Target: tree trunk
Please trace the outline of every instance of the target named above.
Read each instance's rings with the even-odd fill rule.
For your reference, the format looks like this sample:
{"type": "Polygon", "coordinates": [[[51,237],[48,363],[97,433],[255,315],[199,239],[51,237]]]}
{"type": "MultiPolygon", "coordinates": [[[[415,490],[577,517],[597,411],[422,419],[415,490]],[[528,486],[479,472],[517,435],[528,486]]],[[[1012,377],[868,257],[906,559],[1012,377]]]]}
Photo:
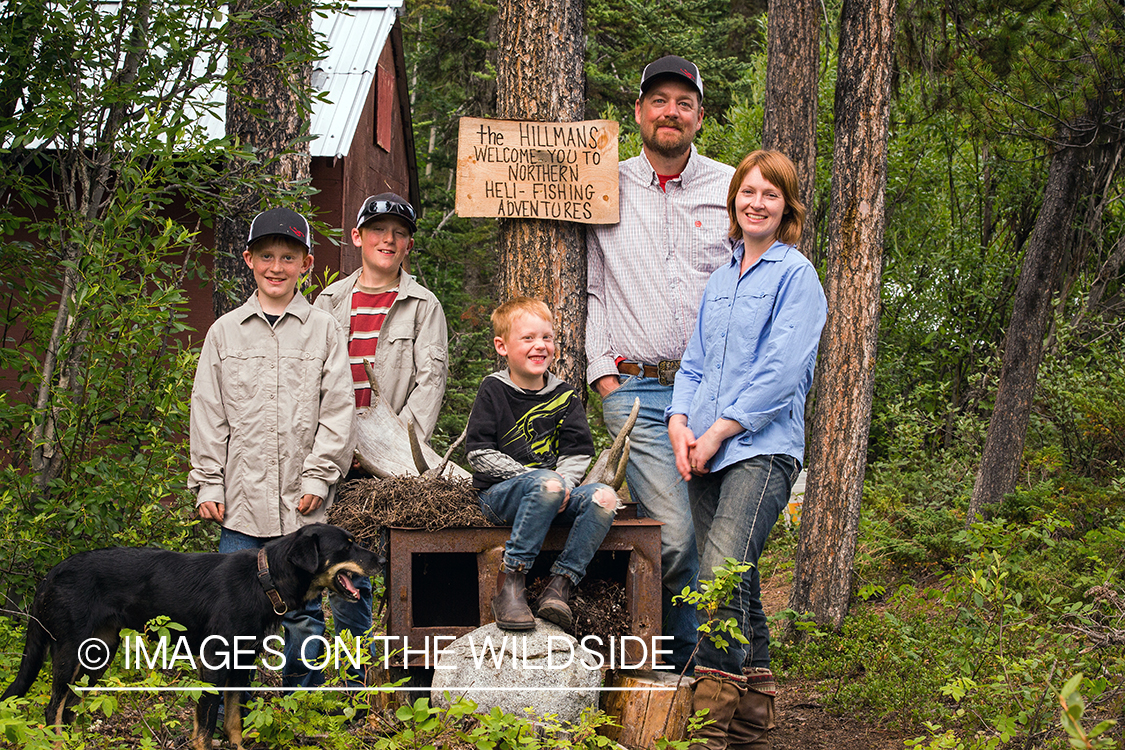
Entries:
{"type": "Polygon", "coordinates": [[[1012,313],[1004,343],[1000,380],[980,466],[976,478],[966,521],[970,524],[986,507],[1000,502],[1005,495],[1014,491],[1020,468],[1044,338],[1050,319],[1052,296],[1058,281],[1060,267],[1068,246],[1078,187],[1085,160],[1081,149],[1065,146],[1053,155],[1043,200],[1032,235],[1028,243],[1014,297],[1012,313]]]}
{"type": "Polygon", "coordinates": [[[799,181],[799,197],[809,210],[800,245],[801,251],[817,265],[813,212],[815,201],[816,149],[819,53],[820,3],[814,0],[771,0],[768,18],[768,55],[763,136],[763,148],[780,150],[796,164],[799,181]]]}
{"type": "Polygon", "coordinates": [[[799,612],[812,612],[817,622],[840,629],[848,606],[869,433],[879,312],[891,75],[896,0],[845,0],[841,15],[840,52],[835,101],[836,124],[826,287],[828,318],[822,336],[819,363],[819,395],[810,431],[809,450],[812,457],[801,523],[790,607],[799,612]]]}
{"type": "MultiPolygon", "coordinates": [[[[310,34],[310,5],[302,0],[267,4],[239,0],[231,8],[235,30],[233,34],[231,60],[238,54],[246,57],[241,63],[242,86],[228,90],[226,113],[226,133],[237,138],[241,145],[256,152],[260,163],[251,165],[235,157],[228,162],[228,169],[235,175],[254,168],[276,177],[278,188],[273,194],[243,193],[231,196],[229,213],[215,220],[215,241],[213,307],[216,318],[242,304],[256,288],[252,274],[242,258],[251,219],[262,210],[280,205],[282,192],[291,191],[296,182],[309,180],[311,163],[308,141],[296,142],[307,130],[308,105],[300,93],[307,90],[310,71],[307,63],[293,64],[287,60],[310,34]],[[239,21],[241,14],[249,14],[252,20],[239,21]]],[[[304,60],[304,54],[297,54],[296,59],[304,60]]]]}
{"type": "MultiPolygon", "coordinates": [[[[498,90],[498,117],[505,119],[544,121],[577,121],[583,119],[585,103],[584,59],[585,55],[584,3],[580,0],[536,0],[530,3],[502,0],[499,5],[498,90]]],[[[585,367],[584,332],[586,313],[586,280],[585,227],[579,223],[525,219],[500,219],[498,243],[501,301],[521,294],[544,300],[555,314],[557,360],[554,371],[584,396],[585,367]]]]}

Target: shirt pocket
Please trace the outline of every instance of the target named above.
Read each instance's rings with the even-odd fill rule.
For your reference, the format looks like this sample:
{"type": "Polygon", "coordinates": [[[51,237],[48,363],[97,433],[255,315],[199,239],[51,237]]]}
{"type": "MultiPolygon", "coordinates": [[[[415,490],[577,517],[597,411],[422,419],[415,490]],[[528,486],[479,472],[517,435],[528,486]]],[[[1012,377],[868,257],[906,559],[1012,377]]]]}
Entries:
{"type": "Polygon", "coordinates": [[[690,218],[690,238],[691,256],[690,261],[693,269],[702,274],[704,280],[717,268],[730,260],[732,250],[728,239],[729,219],[724,206],[722,212],[701,210],[697,215],[690,218]]]}
{"type": "Polygon", "coordinates": [[[413,356],[414,334],[412,320],[397,314],[388,325],[386,321],[380,332],[377,350],[382,372],[396,381],[405,380],[412,384],[414,377],[414,360],[413,356]]]}
{"type": "Polygon", "coordinates": [[[706,352],[712,352],[714,348],[722,346],[732,323],[732,297],[727,293],[716,293],[708,292],[703,303],[703,318],[701,322],[703,336],[706,352]]]}
{"type": "Polygon", "coordinates": [[[279,358],[282,375],[279,385],[280,397],[290,401],[290,408],[279,411],[279,432],[284,434],[287,428],[291,429],[300,446],[310,446],[319,419],[320,391],[323,371],[324,353],[293,349],[281,350],[279,358]],[[288,419],[293,421],[287,425],[283,422],[288,419]]]}
{"type": "Polygon", "coordinates": [[[739,294],[735,300],[732,314],[731,327],[737,329],[740,339],[749,343],[757,342],[764,333],[771,317],[776,294],[774,290],[764,290],[756,289],[739,294]]]}
{"type": "Polygon", "coordinates": [[[262,353],[245,350],[233,350],[226,354],[223,361],[224,393],[224,402],[238,414],[254,407],[254,403],[258,397],[259,390],[264,381],[272,382],[271,373],[266,362],[266,358],[262,353]]]}

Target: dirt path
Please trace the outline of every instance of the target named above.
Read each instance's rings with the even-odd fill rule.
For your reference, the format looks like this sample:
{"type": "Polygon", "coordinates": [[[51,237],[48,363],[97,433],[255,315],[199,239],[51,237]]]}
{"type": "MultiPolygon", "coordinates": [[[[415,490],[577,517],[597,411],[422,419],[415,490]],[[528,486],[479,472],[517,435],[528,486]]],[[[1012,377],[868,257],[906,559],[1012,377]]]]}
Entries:
{"type": "Polygon", "coordinates": [[[850,717],[833,715],[826,712],[817,695],[815,684],[789,681],[780,685],[776,702],[777,726],[771,737],[773,750],[898,750],[902,750],[904,737],[895,731],[871,727],[850,717]]]}
{"type": "MultiPolygon", "coordinates": [[[[777,727],[771,736],[773,750],[902,750],[904,737],[898,732],[870,726],[851,717],[830,714],[825,709],[815,683],[798,679],[781,679],[776,701],[777,727]]],[[[790,571],[779,571],[762,581],[762,602],[767,615],[778,612],[788,607],[791,579],[790,571]]]]}

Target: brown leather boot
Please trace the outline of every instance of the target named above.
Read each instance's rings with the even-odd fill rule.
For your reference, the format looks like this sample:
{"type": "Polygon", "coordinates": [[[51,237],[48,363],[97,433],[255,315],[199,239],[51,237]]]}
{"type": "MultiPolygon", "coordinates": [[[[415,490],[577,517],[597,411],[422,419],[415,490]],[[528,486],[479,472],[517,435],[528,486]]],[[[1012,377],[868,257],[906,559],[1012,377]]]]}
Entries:
{"type": "Polygon", "coordinates": [[[505,630],[532,630],[535,626],[534,618],[527,601],[525,572],[501,572],[497,579],[497,590],[491,602],[492,615],[498,627],[505,630]]]}
{"type": "Polygon", "coordinates": [[[728,746],[728,730],[734,714],[746,689],[744,685],[722,672],[708,670],[702,674],[698,667],[696,671],[698,676],[692,686],[693,691],[692,710],[693,714],[707,708],[707,714],[702,718],[710,723],[692,733],[688,750],[725,750],[728,746]]]}
{"type": "Polygon", "coordinates": [[[537,613],[540,618],[545,619],[554,623],[564,630],[569,630],[573,623],[573,614],[568,605],[569,597],[571,593],[572,583],[568,576],[554,575],[550,579],[547,585],[539,597],[537,605],[537,613]]]}
{"type": "Polygon", "coordinates": [[[747,676],[747,690],[740,700],[730,723],[728,733],[728,750],[769,750],[771,746],[768,732],[775,728],[775,707],[776,685],[771,670],[758,668],[753,670],[747,676]]]}

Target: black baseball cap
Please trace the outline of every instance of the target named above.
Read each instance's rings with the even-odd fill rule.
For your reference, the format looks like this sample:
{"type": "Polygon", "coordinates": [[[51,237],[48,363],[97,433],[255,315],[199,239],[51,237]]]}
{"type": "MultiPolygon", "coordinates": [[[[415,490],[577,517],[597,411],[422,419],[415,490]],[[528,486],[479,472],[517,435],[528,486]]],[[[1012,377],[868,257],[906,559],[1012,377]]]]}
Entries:
{"type": "Polygon", "coordinates": [[[668,55],[649,64],[643,69],[640,87],[640,94],[643,95],[655,82],[657,78],[670,75],[679,77],[690,83],[698,92],[702,100],[703,94],[703,86],[701,76],[696,65],[685,59],[674,55],[668,55]]]}
{"type": "Polygon", "coordinates": [[[276,235],[288,237],[304,245],[308,252],[312,252],[312,241],[310,228],[306,219],[296,212],[286,208],[275,208],[260,213],[252,221],[246,244],[248,246],[257,240],[267,236],[276,235]]]}
{"type": "Polygon", "coordinates": [[[397,194],[391,193],[383,193],[375,196],[367,197],[358,213],[356,227],[360,228],[366,223],[381,216],[394,216],[404,221],[408,226],[412,234],[416,231],[416,213],[411,204],[397,194]]]}

